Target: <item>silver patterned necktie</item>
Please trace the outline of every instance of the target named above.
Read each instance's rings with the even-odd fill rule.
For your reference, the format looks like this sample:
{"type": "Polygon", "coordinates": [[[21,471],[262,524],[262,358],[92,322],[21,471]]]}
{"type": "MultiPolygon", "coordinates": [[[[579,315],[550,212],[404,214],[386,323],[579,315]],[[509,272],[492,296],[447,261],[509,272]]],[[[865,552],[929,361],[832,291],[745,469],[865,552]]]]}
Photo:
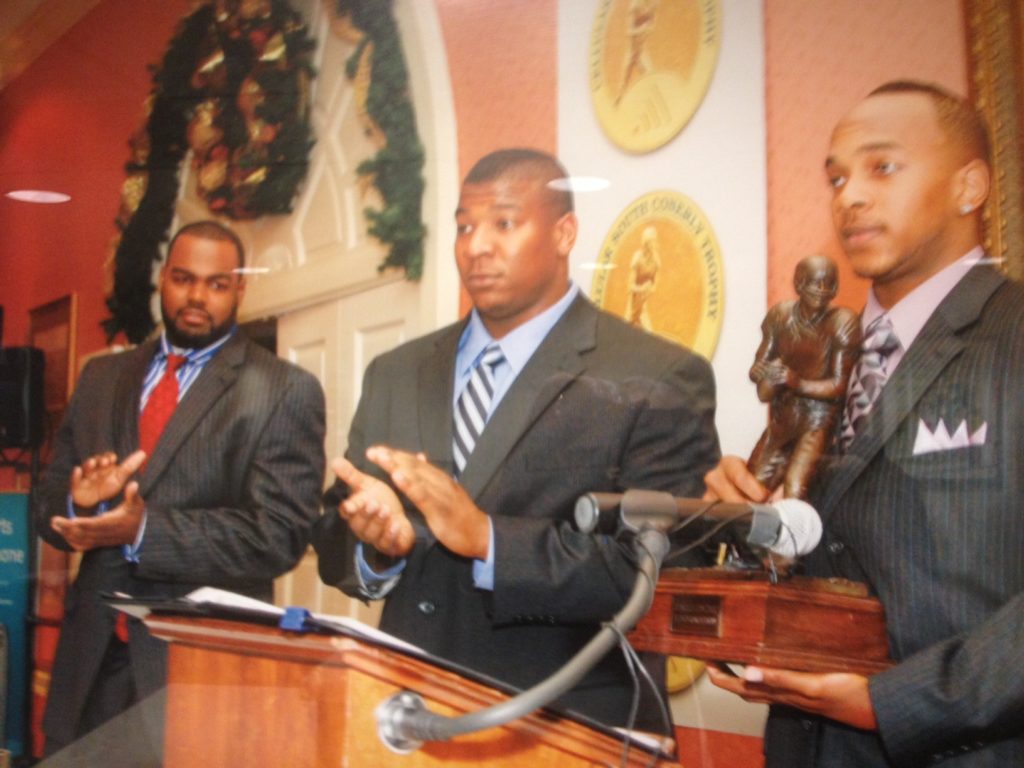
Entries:
{"type": "Polygon", "coordinates": [[[459,397],[455,407],[454,416],[453,454],[458,473],[462,472],[485,426],[490,410],[495,388],[494,369],[505,358],[496,341],[487,346],[472,370],[468,381],[459,397]]]}
{"type": "Polygon", "coordinates": [[[861,347],[862,352],[847,392],[847,400],[840,440],[843,451],[848,448],[864,419],[871,410],[888,378],[888,357],[901,345],[888,316],[884,314],[877,318],[867,327],[861,347]]]}

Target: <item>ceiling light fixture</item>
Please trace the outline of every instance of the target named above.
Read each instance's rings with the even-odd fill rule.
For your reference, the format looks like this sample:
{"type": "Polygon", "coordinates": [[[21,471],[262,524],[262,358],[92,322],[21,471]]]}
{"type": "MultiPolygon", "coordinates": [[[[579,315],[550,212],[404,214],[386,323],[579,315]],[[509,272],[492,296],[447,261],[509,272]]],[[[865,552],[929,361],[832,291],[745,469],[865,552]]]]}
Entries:
{"type": "Polygon", "coordinates": [[[51,204],[67,202],[72,198],[68,195],[63,193],[43,190],[21,189],[23,190],[13,190],[6,193],[6,197],[16,200],[30,203],[51,204]]]}

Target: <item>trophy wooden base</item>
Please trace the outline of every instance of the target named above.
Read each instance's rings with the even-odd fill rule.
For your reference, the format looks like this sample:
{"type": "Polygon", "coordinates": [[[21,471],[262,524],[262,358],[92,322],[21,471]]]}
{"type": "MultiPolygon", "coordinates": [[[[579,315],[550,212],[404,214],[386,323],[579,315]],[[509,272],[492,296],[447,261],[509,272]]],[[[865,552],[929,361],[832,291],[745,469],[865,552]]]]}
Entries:
{"type": "Polygon", "coordinates": [[[838,671],[872,674],[891,665],[882,607],[878,600],[869,596],[865,586],[851,581],[792,576],[772,585],[768,573],[713,569],[666,569],[660,577],[651,609],[628,637],[636,649],[711,660],[817,672],[838,671]]]}

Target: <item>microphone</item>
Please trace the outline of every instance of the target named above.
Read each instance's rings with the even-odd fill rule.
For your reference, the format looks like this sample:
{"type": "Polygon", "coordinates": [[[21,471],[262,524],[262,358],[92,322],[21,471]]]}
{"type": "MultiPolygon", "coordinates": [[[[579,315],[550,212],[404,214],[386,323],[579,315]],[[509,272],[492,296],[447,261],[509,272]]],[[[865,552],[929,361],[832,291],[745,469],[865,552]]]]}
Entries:
{"type": "Polygon", "coordinates": [[[722,527],[730,525],[737,527],[745,534],[747,545],[766,549],[777,555],[790,558],[806,555],[814,549],[821,539],[822,527],[819,515],[811,505],[799,499],[787,498],[769,504],[720,502],[674,497],[666,492],[630,489],[623,494],[589,493],[577,498],[574,515],[577,529],[587,533],[598,530],[609,534],[624,527],[634,531],[646,527],[656,527],[667,531],[699,521],[705,523],[699,530],[707,534],[708,523],[722,527]]]}

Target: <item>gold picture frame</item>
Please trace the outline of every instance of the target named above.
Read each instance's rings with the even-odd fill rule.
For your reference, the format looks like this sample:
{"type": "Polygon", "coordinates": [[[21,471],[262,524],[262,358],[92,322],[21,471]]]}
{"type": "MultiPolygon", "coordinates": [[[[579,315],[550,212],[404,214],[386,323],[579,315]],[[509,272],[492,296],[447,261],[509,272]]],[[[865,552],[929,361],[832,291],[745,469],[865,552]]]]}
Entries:
{"type": "Polygon", "coordinates": [[[1024,280],[1024,128],[1024,97],[1024,57],[1022,53],[1023,21],[1022,0],[964,0],[964,8],[972,97],[986,119],[990,131],[993,168],[992,189],[983,214],[986,248],[991,256],[1002,259],[1005,271],[1016,280],[1024,280]]]}

